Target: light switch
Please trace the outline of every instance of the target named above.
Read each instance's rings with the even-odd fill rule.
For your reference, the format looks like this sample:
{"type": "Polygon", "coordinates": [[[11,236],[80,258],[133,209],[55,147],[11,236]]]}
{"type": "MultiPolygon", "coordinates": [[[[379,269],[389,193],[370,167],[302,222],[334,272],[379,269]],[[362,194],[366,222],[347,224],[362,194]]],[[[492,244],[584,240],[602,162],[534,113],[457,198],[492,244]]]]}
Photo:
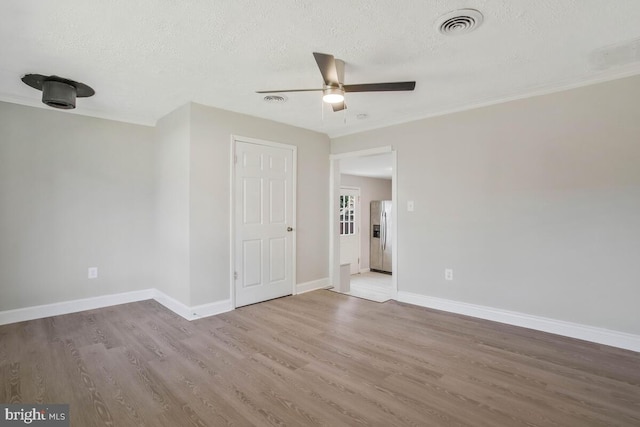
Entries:
{"type": "Polygon", "coordinates": [[[409,212],[413,212],[414,210],[414,201],[408,201],[407,204],[407,209],[409,212]]]}

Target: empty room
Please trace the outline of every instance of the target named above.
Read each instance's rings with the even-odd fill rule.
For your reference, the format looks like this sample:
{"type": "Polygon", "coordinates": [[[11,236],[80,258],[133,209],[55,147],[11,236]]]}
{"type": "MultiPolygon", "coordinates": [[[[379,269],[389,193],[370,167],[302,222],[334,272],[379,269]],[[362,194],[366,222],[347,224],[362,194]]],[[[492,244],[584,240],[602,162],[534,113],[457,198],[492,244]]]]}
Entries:
{"type": "Polygon", "coordinates": [[[0,7],[0,426],[488,426],[640,426],[640,3],[634,0],[476,1],[194,1],[5,0],[0,7]]]}

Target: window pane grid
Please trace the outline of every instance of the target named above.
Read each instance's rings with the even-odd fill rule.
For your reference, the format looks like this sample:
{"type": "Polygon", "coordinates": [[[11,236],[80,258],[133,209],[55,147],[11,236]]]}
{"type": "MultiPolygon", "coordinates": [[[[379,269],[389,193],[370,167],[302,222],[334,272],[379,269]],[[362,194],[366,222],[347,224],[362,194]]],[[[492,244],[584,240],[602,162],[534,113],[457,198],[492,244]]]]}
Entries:
{"type": "Polygon", "coordinates": [[[355,234],[355,196],[349,195],[340,195],[340,235],[351,235],[355,234]]]}

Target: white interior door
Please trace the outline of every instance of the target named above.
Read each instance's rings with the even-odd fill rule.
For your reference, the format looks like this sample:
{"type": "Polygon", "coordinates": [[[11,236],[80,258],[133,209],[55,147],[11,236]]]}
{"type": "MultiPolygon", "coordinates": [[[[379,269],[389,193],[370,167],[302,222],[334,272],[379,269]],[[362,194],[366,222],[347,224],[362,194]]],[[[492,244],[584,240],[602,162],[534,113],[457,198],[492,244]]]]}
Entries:
{"type": "Polygon", "coordinates": [[[340,264],[351,263],[350,274],[356,274],[360,272],[360,192],[359,188],[342,187],[340,190],[340,221],[339,225],[340,241],[340,264]]]}
{"type": "Polygon", "coordinates": [[[238,307],[292,294],[294,281],[294,192],[295,148],[291,147],[262,144],[237,140],[235,146],[235,300],[238,307]]]}

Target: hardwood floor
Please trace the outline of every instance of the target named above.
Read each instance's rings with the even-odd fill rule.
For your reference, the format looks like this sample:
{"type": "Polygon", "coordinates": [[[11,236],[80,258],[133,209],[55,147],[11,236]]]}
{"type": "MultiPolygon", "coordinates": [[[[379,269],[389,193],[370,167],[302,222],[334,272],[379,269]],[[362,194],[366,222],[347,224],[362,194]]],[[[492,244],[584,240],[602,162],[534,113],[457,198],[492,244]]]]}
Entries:
{"type": "Polygon", "coordinates": [[[70,403],[71,426],[165,426],[280,425],[477,426],[640,426],[640,354],[543,333],[394,302],[380,304],[327,291],[318,291],[241,308],[225,314],[188,323],[152,300],[50,318],[0,326],[0,403],[70,403]]]}

